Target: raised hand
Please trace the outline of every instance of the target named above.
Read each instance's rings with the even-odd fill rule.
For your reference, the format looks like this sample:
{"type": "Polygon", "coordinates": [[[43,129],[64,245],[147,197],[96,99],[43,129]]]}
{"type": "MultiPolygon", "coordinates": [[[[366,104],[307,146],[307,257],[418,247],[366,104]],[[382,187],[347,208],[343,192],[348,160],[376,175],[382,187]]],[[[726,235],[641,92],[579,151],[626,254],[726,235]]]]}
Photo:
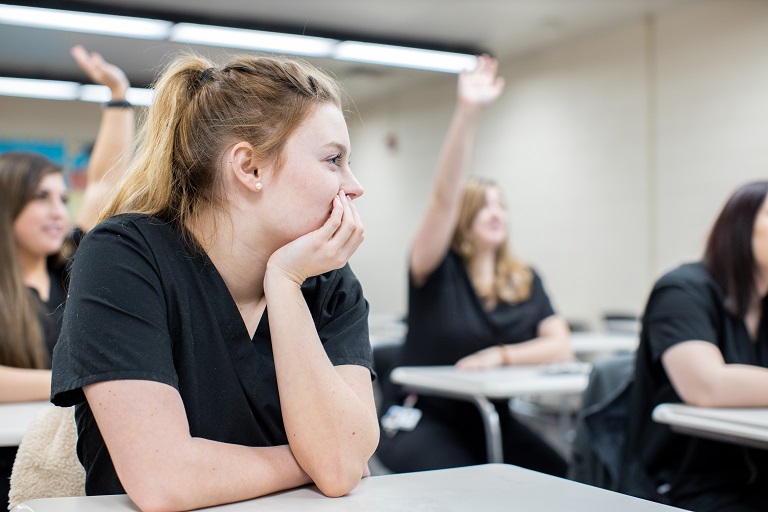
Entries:
{"type": "Polygon", "coordinates": [[[467,107],[483,107],[495,101],[500,95],[504,87],[504,78],[497,76],[498,65],[498,61],[487,55],[482,55],[477,58],[477,64],[474,70],[461,73],[458,82],[458,100],[461,105],[467,107]]]}
{"type": "Polygon", "coordinates": [[[88,52],[82,45],[76,45],[71,50],[71,54],[79,66],[95,84],[107,86],[111,91],[113,100],[124,100],[126,92],[130,85],[125,73],[118,67],[105,61],[101,55],[97,52],[88,52]]]}
{"type": "Polygon", "coordinates": [[[267,266],[267,275],[276,271],[299,285],[306,279],[344,266],[362,242],[364,237],[364,228],[355,206],[350,198],[340,191],[333,201],[333,208],[329,218],[322,227],[299,238],[279,249],[271,256],[267,266]]]}

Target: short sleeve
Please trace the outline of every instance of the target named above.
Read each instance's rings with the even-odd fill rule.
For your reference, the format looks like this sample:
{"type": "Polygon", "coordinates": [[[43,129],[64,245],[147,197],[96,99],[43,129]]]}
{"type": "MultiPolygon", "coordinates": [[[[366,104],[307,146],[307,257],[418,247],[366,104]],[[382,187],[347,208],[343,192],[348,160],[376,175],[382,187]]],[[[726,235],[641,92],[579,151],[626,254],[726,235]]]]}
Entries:
{"type": "Polygon", "coordinates": [[[79,247],[72,268],[70,287],[61,334],[53,354],[52,403],[61,406],[70,406],[84,401],[83,386],[103,381],[125,379],[151,380],[177,387],[177,377],[173,364],[171,339],[168,331],[167,310],[163,289],[151,249],[137,227],[130,221],[111,219],[97,227],[84,238],[79,247]]]}
{"type": "Polygon", "coordinates": [[[531,288],[531,299],[534,300],[537,305],[537,309],[539,313],[539,322],[551,316],[556,314],[548,295],[544,287],[543,282],[538,273],[532,270],[533,278],[531,288]]]}
{"type": "Polygon", "coordinates": [[[697,340],[717,344],[717,328],[713,317],[712,309],[705,290],[698,290],[694,285],[683,283],[670,283],[658,285],[652,294],[646,309],[644,321],[645,336],[648,340],[652,357],[657,362],[666,350],[680,342],[697,340]]]}
{"type": "Polygon", "coordinates": [[[363,366],[372,371],[372,351],[369,338],[368,321],[369,305],[364,297],[361,285],[349,266],[347,265],[341,269],[319,277],[321,293],[319,298],[320,308],[317,312],[316,323],[319,337],[332,364],[336,366],[350,364],[363,366]]]}

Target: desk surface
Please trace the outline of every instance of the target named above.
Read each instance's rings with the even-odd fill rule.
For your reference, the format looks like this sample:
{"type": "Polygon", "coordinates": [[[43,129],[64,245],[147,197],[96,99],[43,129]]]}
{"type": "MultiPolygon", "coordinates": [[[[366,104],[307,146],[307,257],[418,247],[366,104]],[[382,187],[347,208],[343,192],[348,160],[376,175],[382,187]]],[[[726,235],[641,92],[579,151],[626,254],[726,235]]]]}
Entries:
{"type": "Polygon", "coordinates": [[[32,421],[40,410],[47,407],[54,407],[48,402],[40,401],[42,402],[27,402],[0,404],[0,446],[18,446],[25,432],[32,421]]]}
{"type": "Polygon", "coordinates": [[[575,332],[571,334],[571,345],[573,350],[577,355],[603,353],[626,352],[635,352],[639,343],[639,335],[630,333],[593,332],[587,331],[585,332],[575,332]]]}
{"type": "Polygon", "coordinates": [[[414,391],[421,391],[437,394],[469,396],[476,395],[491,399],[501,399],[527,395],[556,395],[581,393],[586,387],[591,364],[574,362],[565,364],[503,367],[477,371],[459,371],[453,366],[416,366],[395,368],[389,377],[392,381],[414,391]]]}
{"type": "MultiPolygon", "coordinates": [[[[441,512],[505,512],[514,511],[537,512],[561,512],[565,510],[577,512],[614,512],[624,510],[636,512],[661,512],[681,510],[508,465],[491,464],[444,470],[372,477],[363,480],[355,490],[347,496],[333,499],[323,497],[313,485],[243,502],[215,507],[206,510],[228,512],[262,511],[279,512],[295,511],[330,512],[400,512],[404,511],[441,512]]],[[[11,512],[136,512],[136,508],[125,495],[31,500],[14,508],[11,512]]]]}
{"type": "Polygon", "coordinates": [[[683,433],[728,442],[761,448],[768,449],[768,408],[707,408],[691,406],[683,404],[660,404],[653,410],[653,419],[658,422],[671,425],[673,430],[683,433]]]}

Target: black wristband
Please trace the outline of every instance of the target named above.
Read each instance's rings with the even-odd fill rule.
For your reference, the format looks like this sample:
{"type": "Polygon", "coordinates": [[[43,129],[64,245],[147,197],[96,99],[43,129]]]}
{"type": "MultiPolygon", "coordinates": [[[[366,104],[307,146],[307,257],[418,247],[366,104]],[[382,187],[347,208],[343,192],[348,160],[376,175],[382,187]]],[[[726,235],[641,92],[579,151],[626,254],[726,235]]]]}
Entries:
{"type": "Polygon", "coordinates": [[[104,108],[132,108],[133,106],[129,101],[125,100],[115,100],[113,101],[109,101],[104,104],[104,108]]]}

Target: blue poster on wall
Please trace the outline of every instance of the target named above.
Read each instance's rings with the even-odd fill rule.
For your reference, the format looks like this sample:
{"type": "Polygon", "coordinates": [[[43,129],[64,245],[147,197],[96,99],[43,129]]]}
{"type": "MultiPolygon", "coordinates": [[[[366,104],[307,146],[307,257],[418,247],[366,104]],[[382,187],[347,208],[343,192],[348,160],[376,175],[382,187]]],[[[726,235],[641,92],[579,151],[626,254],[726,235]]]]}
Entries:
{"type": "Polygon", "coordinates": [[[70,187],[75,191],[82,190],[85,184],[84,177],[92,147],[92,143],[75,142],[59,140],[13,139],[0,139],[0,153],[8,151],[28,151],[41,154],[63,168],[70,187]]]}

